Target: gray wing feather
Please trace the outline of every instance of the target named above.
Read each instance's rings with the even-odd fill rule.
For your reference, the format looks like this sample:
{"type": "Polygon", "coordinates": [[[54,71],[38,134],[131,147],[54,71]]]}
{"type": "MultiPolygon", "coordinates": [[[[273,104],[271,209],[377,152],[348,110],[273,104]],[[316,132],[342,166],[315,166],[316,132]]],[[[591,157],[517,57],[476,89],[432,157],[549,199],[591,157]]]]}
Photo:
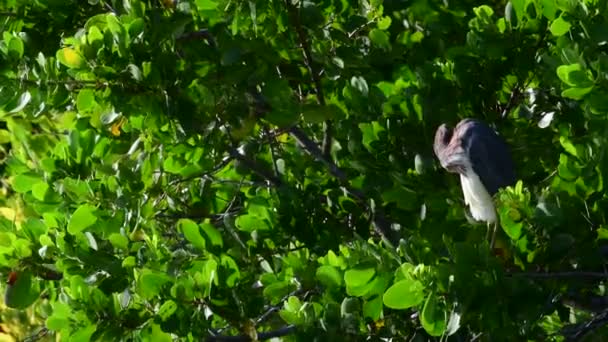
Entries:
{"type": "Polygon", "coordinates": [[[459,124],[464,131],[461,136],[463,149],[468,153],[472,166],[473,170],[479,177],[481,181],[491,195],[495,194],[499,188],[505,187],[514,184],[516,180],[513,163],[509,149],[507,145],[501,137],[497,135],[495,131],[485,124],[479,121],[469,119],[459,124]]]}

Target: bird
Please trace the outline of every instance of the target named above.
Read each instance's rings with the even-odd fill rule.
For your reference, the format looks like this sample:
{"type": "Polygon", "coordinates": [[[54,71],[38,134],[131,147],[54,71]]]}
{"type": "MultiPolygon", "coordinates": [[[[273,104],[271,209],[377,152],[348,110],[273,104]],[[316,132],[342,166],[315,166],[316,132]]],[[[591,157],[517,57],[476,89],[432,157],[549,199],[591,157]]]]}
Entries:
{"type": "Polygon", "coordinates": [[[488,239],[490,231],[490,225],[494,225],[490,247],[493,248],[497,226],[497,217],[496,210],[493,200],[493,196],[501,188],[515,184],[516,180],[515,169],[510,150],[506,142],[489,126],[478,119],[467,118],[460,121],[453,130],[445,124],[439,126],[435,135],[433,149],[442,167],[451,173],[459,174],[465,203],[469,208],[471,216],[477,221],[486,222],[488,227],[488,239]]]}

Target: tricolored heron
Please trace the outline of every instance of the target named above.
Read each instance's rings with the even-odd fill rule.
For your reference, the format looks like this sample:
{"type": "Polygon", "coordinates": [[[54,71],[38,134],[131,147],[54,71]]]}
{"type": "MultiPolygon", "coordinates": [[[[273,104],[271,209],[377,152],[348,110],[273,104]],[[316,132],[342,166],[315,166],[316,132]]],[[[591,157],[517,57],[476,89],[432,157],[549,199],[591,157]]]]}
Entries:
{"type": "Polygon", "coordinates": [[[464,119],[458,123],[453,130],[443,123],[437,130],[433,148],[443,168],[450,172],[459,174],[465,202],[469,207],[471,215],[475,220],[488,223],[488,233],[491,224],[495,224],[490,245],[493,246],[496,232],[497,216],[492,196],[501,188],[514,184],[516,180],[513,163],[509,149],[504,140],[491,128],[483,122],[473,119],[464,119]]]}

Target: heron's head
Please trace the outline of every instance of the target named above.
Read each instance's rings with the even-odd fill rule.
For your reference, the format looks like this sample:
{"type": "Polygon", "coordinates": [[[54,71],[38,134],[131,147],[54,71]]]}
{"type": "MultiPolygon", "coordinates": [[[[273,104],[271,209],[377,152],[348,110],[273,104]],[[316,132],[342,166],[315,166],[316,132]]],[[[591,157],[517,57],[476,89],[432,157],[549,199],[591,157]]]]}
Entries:
{"type": "Polygon", "coordinates": [[[464,161],[465,157],[462,152],[462,148],[452,140],[454,134],[454,130],[443,123],[436,131],[434,142],[433,149],[443,168],[450,172],[457,173],[464,173],[466,169],[464,161]]]}
{"type": "Polygon", "coordinates": [[[437,157],[441,159],[441,155],[448,145],[451,139],[453,134],[453,130],[445,124],[441,124],[438,128],[435,135],[433,148],[435,153],[437,157]]]}

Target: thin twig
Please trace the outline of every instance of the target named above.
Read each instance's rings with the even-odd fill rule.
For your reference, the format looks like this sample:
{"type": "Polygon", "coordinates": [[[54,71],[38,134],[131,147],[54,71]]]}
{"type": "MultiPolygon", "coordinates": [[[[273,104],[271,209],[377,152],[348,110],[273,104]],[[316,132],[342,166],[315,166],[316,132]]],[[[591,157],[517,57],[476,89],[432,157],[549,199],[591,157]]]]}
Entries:
{"type": "Polygon", "coordinates": [[[359,26],[349,33],[348,34],[348,38],[351,38],[360,31],[364,28],[372,24],[377,21],[378,17],[376,17],[364,24],[359,26]]]}

